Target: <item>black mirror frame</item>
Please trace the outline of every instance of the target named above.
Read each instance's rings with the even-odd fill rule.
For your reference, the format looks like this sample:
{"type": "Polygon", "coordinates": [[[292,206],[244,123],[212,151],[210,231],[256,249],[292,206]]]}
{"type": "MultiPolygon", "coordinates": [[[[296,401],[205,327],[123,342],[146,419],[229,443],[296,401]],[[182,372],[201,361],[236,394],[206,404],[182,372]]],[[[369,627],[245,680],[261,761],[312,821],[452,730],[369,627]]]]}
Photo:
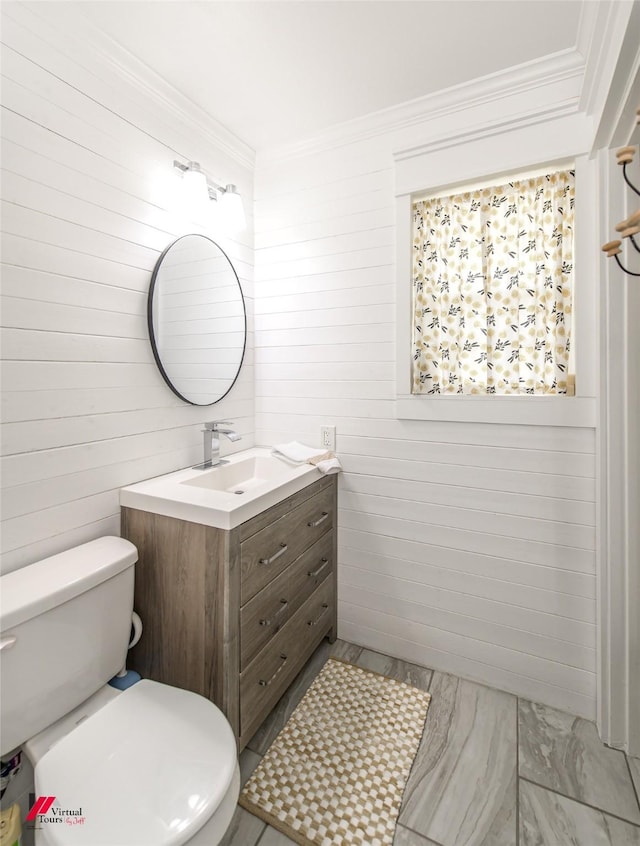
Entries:
{"type": "Polygon", "coordinates": [[[246,305],[241,285],[235,267],[224,250],[213,239],[199,233],[188,233],[177,238],[166,247],[158,259],[153,271],[147,301],[147,324],[150,343],[157,366],[164,380],[173,393],[185,402],[193,406],[206,407],[214,405],[228,395],[238,379],[246,352],[247,334],[247,324],[246,305]],[[155,340],[153,324],[153,298],[158,274],[165,256],[173,246],[183,239],[194,235],[205,239],[217,248],[227,260],[237,282],[242,304],[244,320],[244,339],[242,352],[235,377],[224,394],[219,397],[211,403],[196,403],[182,395],[172,383],[163,366],[155,340]]]}

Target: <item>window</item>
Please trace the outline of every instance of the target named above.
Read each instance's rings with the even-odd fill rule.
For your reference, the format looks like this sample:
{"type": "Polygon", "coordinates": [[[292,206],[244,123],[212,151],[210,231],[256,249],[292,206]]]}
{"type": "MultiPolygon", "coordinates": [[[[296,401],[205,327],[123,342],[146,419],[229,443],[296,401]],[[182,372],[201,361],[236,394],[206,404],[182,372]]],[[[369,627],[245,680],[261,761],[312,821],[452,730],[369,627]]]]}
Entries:
{"type": "Polygon", "coordinates": [[[574,170],[566,170],[442,197],[413,202],[413,301],[412,394],[466,394],[543,395],[574,394],[570,365],[573,286],[573,229],[575,195],[574,170]]]}

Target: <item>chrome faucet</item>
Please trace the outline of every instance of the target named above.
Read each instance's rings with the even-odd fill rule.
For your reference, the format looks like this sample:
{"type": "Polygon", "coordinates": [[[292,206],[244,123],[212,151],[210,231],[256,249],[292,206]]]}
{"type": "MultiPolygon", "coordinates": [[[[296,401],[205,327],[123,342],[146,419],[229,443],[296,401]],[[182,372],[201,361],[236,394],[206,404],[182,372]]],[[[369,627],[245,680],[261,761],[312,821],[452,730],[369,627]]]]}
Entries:
{"type": "Polygon", "coordinates": [[[219,435],[225,435],[229,440],[233,442],[241,440],[241,435],[228,428],[222,428],[231,425],[226,421],[214,421],[210,422],[205,422],[203,431],[204,441],[204,462],[193,467],[192,469],[206,469],[229,463],[228,461],[220,458],[220,440],[219,435]]]}

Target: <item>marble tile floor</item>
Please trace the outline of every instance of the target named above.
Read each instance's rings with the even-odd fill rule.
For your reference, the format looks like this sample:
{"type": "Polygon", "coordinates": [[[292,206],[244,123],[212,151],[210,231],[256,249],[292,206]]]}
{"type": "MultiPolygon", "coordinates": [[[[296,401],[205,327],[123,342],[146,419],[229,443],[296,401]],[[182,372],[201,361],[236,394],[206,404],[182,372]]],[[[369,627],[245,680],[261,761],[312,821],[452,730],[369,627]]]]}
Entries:
{"type": "MultiPolygon", "coordinates": [[[[405,791],[393,846],[640,846],[640,762],[602,744],[593,723],[476,683],[407,663],[339,640],[332,646],[324,641],[243,752],[240,759],[243,784],[249,776],[328,658],[332,655],[430,691],[432,698],[423,736],[405,791]]],[[[220,846],[290,846],[294,842],[238,806],[230,828],[220,846]]]]}

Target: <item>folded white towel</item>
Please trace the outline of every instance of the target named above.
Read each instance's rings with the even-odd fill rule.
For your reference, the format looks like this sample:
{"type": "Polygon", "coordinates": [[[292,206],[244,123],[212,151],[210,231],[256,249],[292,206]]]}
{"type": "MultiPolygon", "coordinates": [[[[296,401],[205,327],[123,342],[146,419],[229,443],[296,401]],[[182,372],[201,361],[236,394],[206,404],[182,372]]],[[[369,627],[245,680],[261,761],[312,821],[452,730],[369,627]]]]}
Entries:
{"type": "Polygon", "coordinates": [[[309,447],[296,441],[293,441],[288,443],[275,446],[272,450],[273,454],[294,464],[303,464],[308,462],[312,458],[326,454],[326,450],[309,447]]]}
{"type": "Polygon", "coordinates": [[[338,473],[343,469],[338,458],[334,456],[332,458],[319,461],[315,465],[318,470],[324,474],[333,474],[338,473]]]}
{"type": "Polygon", "coordinates": [[[281,444],[272,448],[272,454],[292,464],[299,465],[306,463],[315,465],[320,472],[324,474],[334,474],[340,472],[342,469],[340,462],[333,452],[328,451],[307,446],[296,441],[285,444],[281,444]]]}

